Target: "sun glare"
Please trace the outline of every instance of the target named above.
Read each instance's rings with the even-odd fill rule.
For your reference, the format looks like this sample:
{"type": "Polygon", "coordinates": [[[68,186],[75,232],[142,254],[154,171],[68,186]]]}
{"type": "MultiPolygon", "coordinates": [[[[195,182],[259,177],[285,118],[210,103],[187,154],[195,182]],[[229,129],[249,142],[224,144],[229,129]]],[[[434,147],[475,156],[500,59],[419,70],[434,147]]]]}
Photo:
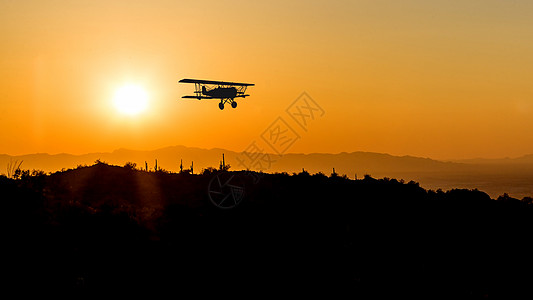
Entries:
{"type": "Polygon", "coordinates": [[[120,113],[131,116],[140,114],[147,109],[148,105],[148,96],[146,92],[142,87],[135,85],[127,85],[120,88],[116,91],[114,96],[113,101],[115,107],[120,113]]]}

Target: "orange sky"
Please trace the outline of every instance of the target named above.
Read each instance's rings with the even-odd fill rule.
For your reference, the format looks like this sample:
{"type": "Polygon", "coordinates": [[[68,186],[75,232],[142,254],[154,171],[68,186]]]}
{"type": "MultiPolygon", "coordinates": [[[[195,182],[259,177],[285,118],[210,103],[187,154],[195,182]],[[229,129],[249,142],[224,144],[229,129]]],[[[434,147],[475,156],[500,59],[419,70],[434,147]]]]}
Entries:
{"type": "Polygon", "coordinates": [[[517,156],[533,153],[533,1],[461,0],[425,1],[184,1],[0,1],[0,153],[15,155],[39,152],[79,154],[125,148],[148,150],[173,145],[243,150],[280,116],[291,122],[285,110],[302,92],[306,92],[324,109],[324,115],[311,121],[306,131],[289,122],[301,137],[286,152],[336,152],[369,151],[429,157],[438,159],[517,156]],[[218,110],[216,101],[180,100],[180,96],[193,93],[193,85],[176,84],[182,77],[250,82],[257,84],[249,89],[251,97],[241,100],[237,109],[218,110]],[[126,83],[142,86],[149,95],[149,109],[135,117],[122,115],[113,107],[113,94],[126,83]]]}

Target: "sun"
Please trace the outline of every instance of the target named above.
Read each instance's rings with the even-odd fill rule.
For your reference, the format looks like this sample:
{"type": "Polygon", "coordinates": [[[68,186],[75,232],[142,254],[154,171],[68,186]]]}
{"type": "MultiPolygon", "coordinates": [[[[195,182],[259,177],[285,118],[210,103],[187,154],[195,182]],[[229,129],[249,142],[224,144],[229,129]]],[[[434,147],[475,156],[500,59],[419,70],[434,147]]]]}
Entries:
{"type": "Polygon", "coordinates": [[[123,114],[132,116],[137,115],[145,111],[148,107],[148,95],[146,91],[141,87],[137,85],[126,85],[121,87],[116,91],[114,96],[113,101],[115,107],[119,112],[123,114]]]}

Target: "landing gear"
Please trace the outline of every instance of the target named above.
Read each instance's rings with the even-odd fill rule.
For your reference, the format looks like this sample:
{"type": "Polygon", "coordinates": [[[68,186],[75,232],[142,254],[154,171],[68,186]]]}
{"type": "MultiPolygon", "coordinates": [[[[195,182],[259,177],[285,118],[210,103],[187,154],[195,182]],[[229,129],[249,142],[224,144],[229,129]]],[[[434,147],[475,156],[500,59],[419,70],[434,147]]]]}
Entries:
{"type": "Polygon", "coordinates": [[[223,110],[224,108],[224,103],[220,102],[219,105],[220,110],[223,110]]]}
{"type": "Polygon", "coordinates": [[[236,108],[237,106],[237,101],[236,103],[235,101],[231,103],[232,108],[236,108]]]}

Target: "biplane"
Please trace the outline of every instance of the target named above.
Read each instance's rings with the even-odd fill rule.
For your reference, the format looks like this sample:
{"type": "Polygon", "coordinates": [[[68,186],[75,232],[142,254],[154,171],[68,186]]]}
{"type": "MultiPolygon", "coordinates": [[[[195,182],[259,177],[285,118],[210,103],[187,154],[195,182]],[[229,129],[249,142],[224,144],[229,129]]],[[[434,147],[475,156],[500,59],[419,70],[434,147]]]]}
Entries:
{"type": "Polygon", "coordinates": [[[244,98],[251,95],[246,94],[246,90],[248,86],[254,86],[254,84],[219,81],[188,79],[183,79],[178,82],[181,83],[195,83],[195,96],[184,96],[181,98],[192,99],[220,99],[219,108],[223,111],[225,103],[230,103],[233,109],[237,107],[237,102],[233,99],[238,98],[244,98]]]}

